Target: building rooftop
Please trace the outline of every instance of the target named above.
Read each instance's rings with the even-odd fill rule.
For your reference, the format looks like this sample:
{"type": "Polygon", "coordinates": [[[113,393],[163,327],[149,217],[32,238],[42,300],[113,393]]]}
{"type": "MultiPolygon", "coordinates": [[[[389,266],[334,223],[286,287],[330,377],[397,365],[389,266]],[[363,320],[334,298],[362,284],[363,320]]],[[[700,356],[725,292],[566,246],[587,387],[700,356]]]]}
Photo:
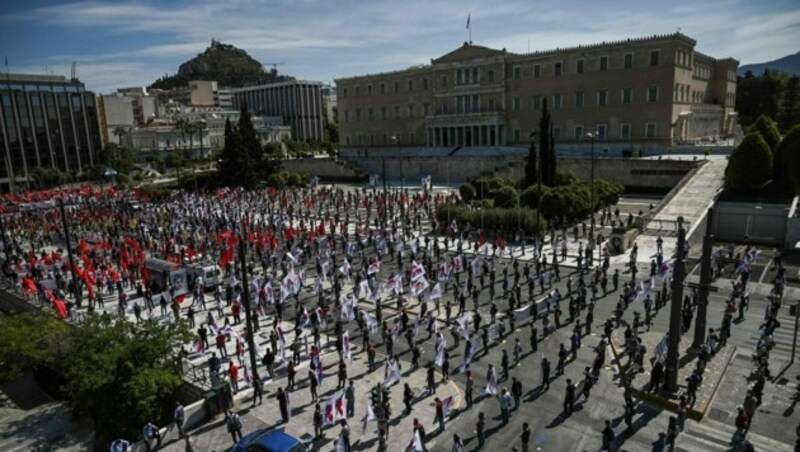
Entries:
{"type": "MultiPolygon", "coordinates": [[[[0,73],[0,79],[3,81],[26,82],[65,83],[71,82],[65,76],[57,75],[20,74],[19,73],[0,73]]],[[[79,81],[75,81],[75,83],[80,83],[79,81]]]]}
{"type": "MultiPolygon", "coordinates": [[[[619,46],[654,41],[659,41],[671,39],[676,39],[685,41],[689,45],[695,46],[697,41],[680,32],[666,34],[656,34],[649,36],[597,43],[545,50],[519,53],[509,52],[504,49],[494,49],[487,47],[465,42],[462,46],[438,58],[431,59],[431,64],[413,66],[408,68],[399,70],[346,77],[337,78],[335,82],[343,81],[411,72],[417,70],[426,70],[431,68],[433,64],[446,61],[445,58],[458,52],[463,49],[478,50],[481,55],[476,57],[488,56],[495,55],[495,56],[506,55],[513,58],[521,58],[535,56],[547,56],[556,53],[613,46],[619,46]]],[[[738,63],[737,59],[725,58],[724,60],[738,63]]],[[[702,55],[716,61],[720,61],[706,55],[702,55]]]]}

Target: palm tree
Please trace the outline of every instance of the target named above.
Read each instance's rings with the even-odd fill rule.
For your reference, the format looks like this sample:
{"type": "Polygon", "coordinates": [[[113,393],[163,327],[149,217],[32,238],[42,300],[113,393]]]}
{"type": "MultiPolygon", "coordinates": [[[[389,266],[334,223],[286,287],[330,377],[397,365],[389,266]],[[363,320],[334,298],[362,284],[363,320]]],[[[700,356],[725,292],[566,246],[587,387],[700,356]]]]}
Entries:
{"type": "Polygon", "coordinates": [[[196,122],[187,121],[185,127],[185,131],[189,136],[189,143],[190,141],[189,150],[189,154],[185,155],[185,159],[189,159],[194,160],[193,145],[193,138],[194,134],[199,128],[198,123],[196,122]]]}
{"type": "Polygon", "coordinates": [[[123,145],[122,141],[123,137],[127,135],[129,130],[125,127],[120,126],[116,126],[112,131],[112,133],[117,139],[119,145],[121,146],[123,145]]]}

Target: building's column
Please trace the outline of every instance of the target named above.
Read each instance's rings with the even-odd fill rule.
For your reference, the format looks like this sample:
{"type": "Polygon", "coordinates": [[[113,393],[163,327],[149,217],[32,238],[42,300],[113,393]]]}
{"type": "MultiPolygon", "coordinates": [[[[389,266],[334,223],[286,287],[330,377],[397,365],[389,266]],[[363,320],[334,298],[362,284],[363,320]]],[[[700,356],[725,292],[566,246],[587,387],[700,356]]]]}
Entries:
{"type": "Polygon", "coordinates": [[[467,126],[462,126],[461,128],[460,126],[461,144],[463,146],[467,146],[466,134],[467,126]]]}

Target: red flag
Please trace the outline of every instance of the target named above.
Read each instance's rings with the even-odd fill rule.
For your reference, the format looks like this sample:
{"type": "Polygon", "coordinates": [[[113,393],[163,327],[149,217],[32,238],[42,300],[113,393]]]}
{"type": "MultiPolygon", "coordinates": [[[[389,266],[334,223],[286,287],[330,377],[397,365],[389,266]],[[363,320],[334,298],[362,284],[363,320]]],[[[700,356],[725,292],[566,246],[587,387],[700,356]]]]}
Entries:
{"type": "Polygon", "coordinates": [[[184,294],[179,296],[178,295],[175,299],[175,303],[176,302],[179,304],[183,303],[185,299],[186,295],[184,294]]]}
{"type": "Polygon", "coordinates": [[[27,278],[23,278],[22,286],[24,293],[28,295],[35,294],[38,292],[38,289],[35,282],[31,279],[26,277],[27,278]]]}
{"type": "Polygon", "coordinates": [[[62,300],[53,298],[52,300],[54,308],[58,317],[62,320],[66,319],[67,315],[67,308],[65,302],[62,300]]]}

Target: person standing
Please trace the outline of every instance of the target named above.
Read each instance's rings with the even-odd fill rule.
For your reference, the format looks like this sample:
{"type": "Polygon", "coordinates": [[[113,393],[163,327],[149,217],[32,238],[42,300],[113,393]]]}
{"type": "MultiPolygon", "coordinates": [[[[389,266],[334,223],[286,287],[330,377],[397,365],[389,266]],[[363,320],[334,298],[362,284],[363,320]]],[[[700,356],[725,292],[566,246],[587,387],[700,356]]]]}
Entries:
{"type": "Polygon", "coordinates": [[[433,365],[429,365],[427,369],[427,376],[426,376],[428,395],[435,393],[435,389],[434,366],[433,365]]]}
{"type": "Polygon", "coordinates": [[[605,426],[602,432],[603,450],[611,451],[611,446],[615,438],[615,435],[611,421],[607,419],[605,422],[605,426]]]}
{"type": "Polygon", "coordinates": [[[485,416],[483,412],[479,412],[478,419],[476,423],[476,434],[478,442],[478,449],[482,448],[485,443],[485,416]]]}
{"type": "Polygon", "coordinates": [[[565,398],[563,403],[565,416],[569,416],[572,414],[574,406],[576,388],[574,384],[570,378],[566,380],[567,385],[565,391],[565,398]]]}
{"type": "Polygon", "coordinates": [[[437,397],[434,402],[435,402],[435,418],[434,422],[439,422],[439,433],[443,432],[445,428],[445,423],[443,407],[442,401],[437,397]]]}
{"type": "Polygon", "coordinates": [[[669,419],[667,431],[666,436],[666,445],[668,446],[668,450],[672,451],[674,448],[675,440],[677,436],[678,432],[677,427],[677,420],[675,416],[670,416],[669,419]]]}
{"type": "Polygon", "coordinates": [[[184,429],[185,417],[185,413],[183,405],[179,402],[176,402],[176,407],[173,414],[173,418],[175,425],[178,430],[179,434],[179,438],[183,439],[186,435],[184,429]]]}
{"type": "Polygon", "coordinates": [[[243,439],[242,438],[242,423],[241,418],[237,412],[236,414],[233,410],[229,410],[227,418],[227,426],[228,430],[232,437],[234,444],[238,443],[237,442],[237,435],[239,440],[243,439]]]}
{"type": "Polygon", "coordinates": [[[677,412],[677,427],[679,431],[684,431],[685,422],[687,415],[688,403],[685,395],[681,395],[679,401],[677,412]]]}
{"type": "Polygon", "coordinates": [[[542,379],[541,387],[543,392],[549,390],[550,384],[550,377],[551,369],[549,360],[544,356],[541,363],[542,379]]]}
{"type": "Polygon", "coordinates": [[[315,402],[318,400],[317,389],[318,385],[317,376],[313,370],[308,370],[307,376],[309,383],[309,388],[311,396],[312,401],[315,402]]]}
{"type": "Polygon", "coordinates": [[[350,428],[346,420],[342,419],[340,422],[341,427],[340,436],[340,440],[342,443],[341,452],[351,452],[350,435],[350,428]]]}
{"type": "Polygon", "coordinates": [[[347,388],[345,391],[346,405],[346,417],[353,417],[355,409],[355,396],[354,383],[351,379],[347,388]]]}
{"type": "Polygon", "coordinates": [[[319,439],[322,435],[323,417],[320,406],[318,403],[315,406],[313,415],[314,437],[315,440],[319,439]]]}
{"type": "Polygon", "coordinates": [[[508,424],[509,420],[509,414],[511,403],[511,397],[508,392],[507,388],[504,387],[501,392],[499,396],[499,402],[500,404],[502,425],[504,426],[508,424]]]}
{"type": "Polygon", "coordinates": [[[287,392],[283,390],[280,386],[277,390],[276,397],[278,399],[279,407],[283,423],[287,423],[289,420],[289,403],[288,396],[287,392]]]}
{"type": "Polygon", "coordinates": [[[143,429],[143,436],[145,445],[147,450],[150,451],[153,449],[151,443],[153,439],[158,440],[155,447],[157,448],[161,447],[162,440],[159,429],[155,425],[151,423],[147,423],[143,429]]]}
{"type": "Polygon", "coordinates": [[[524,421],[523,425],[522,430],[520,437],[522,448],[522,452],[529,452],[529,446],[531,431],[528,423],[524,421]]]}
{"type": "Polygon", "coordinates": [[[412,404],[411,404],[413,400],[414,394],[408,382],[404,383],[403,401],[405,408],[405,414],[410,414],[412,411],[412,404]]]}
{"type": "Polygon", "coordinates": [[[467,379],[465,387],[465,398],[467,405],[467,409],[471,408],[473,404],[474,379],[471,371],[467,369],[466,374],[467,379]]]}
{"type": "Polygon", "coordinates": [[[253,397],[253,406],[257,405],[256,404],[256,400],[258,400],[258,405],[262,404],[263,400],[263,382],[260,377],[258,373],[256,372],[253,377],[253,390],[254,388],[253,397]]]}
{"type": "Polygon", "coordinates": [[[503,350],[502,353],[501,361],[502,373],[502,377],[504,381],[508,380],[509,376],[509,359],[508,357],[507,350],[503,350]]]}
{"type": "Polygon", "coordinates": [[[451,450],[451,452],[463,452],[465,451],[465,447],[463,442],[459,436],[458,434],[454,434],[453,437],[453,446],[451,450]]]}
{"type": "Polygon", "coordinates": [[[520,406],[520,402],[522,394],[522,386],[521,382],[514,377],[512,377],[511,391],[515,404],[515,409],[518,409],[520,406]]]}
{"type": "Polygon", "coordinates": [[[239,389],[238,380],[238,368],[235,363],[231,361],[228,372],[231,386],[234,394],[237,394],[239,389]]]}

